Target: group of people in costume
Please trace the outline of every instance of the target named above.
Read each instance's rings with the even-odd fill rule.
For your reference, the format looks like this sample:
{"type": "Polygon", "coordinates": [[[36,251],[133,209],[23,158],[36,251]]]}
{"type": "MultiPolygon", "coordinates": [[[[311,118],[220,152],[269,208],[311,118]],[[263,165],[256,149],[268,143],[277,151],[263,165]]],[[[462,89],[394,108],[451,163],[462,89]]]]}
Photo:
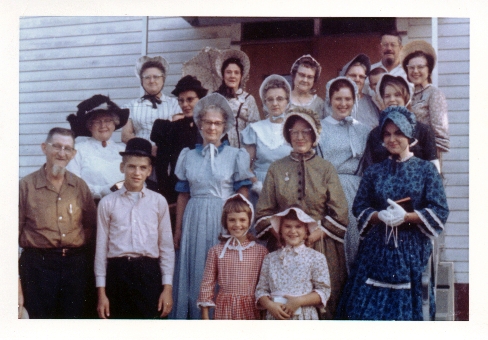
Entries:
{"type": "MultiPolygon", "coordinates": [[[[174,319],[313,319],[394,320],[423,320],[421,275],[432,251],[432,241],[442,232],[449,212],[441,176],[441,154],[449,150],[447,127],[447,108],[443,94],[430,83],[436,60],[435,50],[425,41],[414,41],[402,47],[401,38],[393,33],[382,36],[382,46],[386,44],[385,56],[399,54],[404,75],[393,74],[380,65],[374,68],[365,54],[360,54],[345,64],[337,77],[327,82],[324,100],[318,96],[315,87],[323,67],[310,55],[300,56],[290,68],[291,83],[281,75],[273,74],[266,77],[259,88],[262,116],[254,97],[243,89],[250,72],[250,60],[244,52],[237,50],[221,51],[214,65],[222,84],[216,89],[205,89],[197,75],[186,75],[178,81],[170,97],[162,93],[169,66],[163,57],[141,57],[136,64],[136,73],[146,94],[121,108],[105,96],[97,95],[79,104],[77,113],[67,118],[77,139],[76,151],[66,168],[86,182],[98,209],[93,285],[97,287],[94,302],[99,317],[166,317],[174,319]],[[112,139],[113,132],[121,128],[125,149],[112,139]],[[159,272],[144,280],[126,279],[133,276],[149,276],[148,271],[159,272]],[[148,294],[142,294],[146,284],[154,286],[148,294]],[[143,267],[137,266],[141,257],[149,260],[143,267]],[[139,165],[138,157],[148,160],[139,165]]],[[[430,318],[434,317],[435,305],[431,303],[430,318]]],[[[21,229],[21,247],[32,247],[23,242],[21,229]]],[[[29,312],[29,296],[24,304],[29,312]]]]}

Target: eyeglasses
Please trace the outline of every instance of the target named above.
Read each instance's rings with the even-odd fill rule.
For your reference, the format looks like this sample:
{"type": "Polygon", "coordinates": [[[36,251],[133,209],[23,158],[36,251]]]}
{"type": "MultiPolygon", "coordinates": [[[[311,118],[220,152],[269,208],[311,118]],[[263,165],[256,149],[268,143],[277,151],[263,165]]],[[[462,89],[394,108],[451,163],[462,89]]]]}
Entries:
{"type": "Polygon", "coordinates": [[[408,65],[406,66],[408,70],[409,71],[413,71],[417,70],[420,71],[424,70],[427,66],[428,65],[408,65]]]}
{"type": "Polygon", "coordinates": [[[189,104],[193,102],[193,101],[198,98],[196,97],[189,97],[185,98],[178,98],[178,103],[181,105],[183,105],[185,102],[189,104]]]}
{"type": "Polygon", "coordinates": [[[287,98],[279,96],[278,97],[272,98],[273,97],[268,97],[265,99],[266,103],[271,104],[275,102],[276,100],[278,103],[282,103],[282,102],[287,100],[287,98]]]}
{"type": "Polygon", "coordinates": [[[93,120],[92,123],[93,126],[99,126],[108,125],[115,122],[114,121],[113,119],[103,119],[101,120],[93,120]]]}
{"type": "Polygon", "coordinates": [[[64,146],[59,144],[53,144],[48,142],[47,144],[51,146],[55,151],[59,153],[60,152],[63,150],[64,150],[66,154],[71,154],[76,150],[73,148],[68,146],[64,146]]]}
{"type": "Polygon", "coordinates": [[[202,120],[203,125],[206,127],[211,127],[213,125],[218,128],[222,127],[225,123],[226,122],[220,121],[216,121],[202,120]]]}
{"type": "Polygon", "coordinates": [[[314,80],[314,76],[303,74],[305,73],[298,72],[297,75],[298,75],[302,78],[306,78],[308,80],[314,80]]]}
{"type": "Polygon", "coordinates": [[[306,138],[309,137],[311,137],[312,133],[312,129],[308,128],[309,129],[299,130],[289,129],[289,131],[292,137],[297,138],[301,135],[306,138]]]}
{"type": "Polygon", "coordinates": [[[147,76],[142,76],[142,79],[146,81],[151,80],[151,79],[158,80],[164,77],[163,75],[145,75],[147,76]]]}
{"type": "Polygon", "coordinates": [[[381,47],[386,48],[390,47],[392,48],[396,48],[400,46],[400,44],[398,43],[380,43],[381,47]]]}

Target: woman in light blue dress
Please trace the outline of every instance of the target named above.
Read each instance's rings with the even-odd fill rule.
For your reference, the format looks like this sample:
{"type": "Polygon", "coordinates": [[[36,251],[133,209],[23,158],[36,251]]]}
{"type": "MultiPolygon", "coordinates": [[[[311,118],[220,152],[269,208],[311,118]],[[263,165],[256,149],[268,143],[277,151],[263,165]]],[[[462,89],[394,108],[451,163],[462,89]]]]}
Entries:
{"type": "Polygon", "coordinates": [[[348,272],[354,261],[359,243],[359,234],[356,219],[352,214],[352,206],[361,178],[355,174],[357,168],[364,151],[370,128],[353,118],[358,106],[357,97],[358,88],[353,81],[345,77],[338,77],[328,82],[326,86],[326,105],[332,114],[321,121],[322,130],[319,142],[319,155],[333,164],[336,169],[347,200],[349,224],[346,232],[344,244],[348,272]]]}
{"type": "Polygon", "coordinates": [[[283,128],[285,111],[289,106],[290,95],[291,89],[289,83],[281,76],[274,74],[265,79],[261,85],[259,92],[263,107],[269,118],[248,125],[241,133],[241,139],[251,158],[251,168],[256,176],[250,180],[253,182],[251,194],[251,201],[255,207],[259,197],[266,174],[271,163],[286,156],[291,152],[292,148],[286,141],[283,136],[283,128]]]}
{"type": "Polygon", "coordinates": [[[247,197],[253,175],[249,169],[250,160],[249,155],[244,148],[239,149],[229,146],[227,142],[221,142],[222,136],[234,125],[233,112],[226,99],[219,94],[214,93],[201,99],[194,108],[194,120],[199,128],[203,138],[203,144],[197,144],[195,149],[186,148],[181,151],[176,166],[175,173],[179,180],[175,188],[178,193],[176,224],[174,238],[175,248],[179,249],[176,262],[173,285],[173,295],[174,299],[173,308],[170,318],[181,319],[201,319],[201,313],[197,305],[197,300],[203,275],[207,254],[210,248],[219,242],[218,237],[222,230],[221,224],[222,208],[226,199],[237,191],[247,197]]]}

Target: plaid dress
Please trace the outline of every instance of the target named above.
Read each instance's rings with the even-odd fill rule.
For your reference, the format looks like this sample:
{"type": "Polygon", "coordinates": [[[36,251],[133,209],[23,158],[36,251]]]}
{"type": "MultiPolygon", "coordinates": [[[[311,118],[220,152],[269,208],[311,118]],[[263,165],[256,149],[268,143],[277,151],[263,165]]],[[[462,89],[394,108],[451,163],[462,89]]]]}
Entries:
{"type": "Polygon", "coordinates": [[[215,307],[215,319],[245,320],[254,319],[259,319],[260,311],[256,308],[254,295],[256,286],[259,276],[262,263],[265,256],[268,252],[266,248],[252,241],[253,242],[245,242],[241,245],[246,249],[242,251],[243,259],[239,262],[239,252],[233,246],[227,249],[223,258],[218,258],[224,247],[224,243],[220,243],[209,250],[203,278],[197,303],[198,306],[215,307]],[[218,282],[219,288],[217,296],[214,303],[215,287],[218,282]]]}

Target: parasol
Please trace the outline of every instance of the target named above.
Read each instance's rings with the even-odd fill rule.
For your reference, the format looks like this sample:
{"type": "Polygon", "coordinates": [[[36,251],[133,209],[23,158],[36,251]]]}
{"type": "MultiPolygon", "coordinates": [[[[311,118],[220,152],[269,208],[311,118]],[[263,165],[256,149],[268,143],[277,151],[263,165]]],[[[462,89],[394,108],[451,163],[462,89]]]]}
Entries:
{"type": "Polygon", "coordinates": [[[196,77],[201,82],[203,87],[209,90],[209,93],[216,91],[221,84],[222,80],[219,76],[215,67],[215,63],[222,52],[218,49],[207,46],[191,59],[183,64],[182,71],[182,76],[190,75],[196,77]]]}

